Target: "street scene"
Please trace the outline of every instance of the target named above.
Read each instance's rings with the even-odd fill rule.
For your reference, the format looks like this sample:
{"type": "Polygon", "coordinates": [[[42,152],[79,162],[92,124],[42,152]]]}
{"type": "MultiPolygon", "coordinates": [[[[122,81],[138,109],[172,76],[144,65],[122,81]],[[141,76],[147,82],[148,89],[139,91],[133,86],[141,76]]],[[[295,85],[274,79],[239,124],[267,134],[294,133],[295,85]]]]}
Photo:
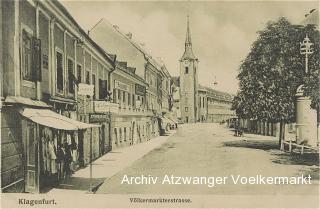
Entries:
{"type": "Polygon", "coordinates": [[[0,1],[0,5],[1,133],[1,193],[38,194],[51,196],[78,195],[177,195],[235,195],[296,196],[313,198],[310,203],[319,205],[320,85],[319,81],[320,59],[320,39],[318,2],[261,1],[257,2],[183,1],[162,2],[158,1],[121,2],[105,1],[48,1],[28,0],[0,1]]]}
{"type": "Polygon", "coordinates": [[[267,194],[271,195],[282,194],[314,194],[318,195],[319,181],[319,162],[316,156],[309,156],[309,159],[302,159],[296,156],[281,153],[278,149],[278,145],[275,137],[267,136],[256,136],[252,134],[246,135],[241,138],[234,136],[232,131],[223,125],[206,123],[207,124],[184,125],[172,136],[168,138],[162,146],[156,148],[138,160],[129,167],[108,179],[99,188],[97,193],[124,194],[215,194],[223,195],[242,194],[248,195],[261,194],[267,194]],[[141,176],[141,174],[145,175],[158,176],[170,175],[179,176],[228,176],[231,174],[245,176],[255,176],[259,174],[266,176],[282,176],[311,175],[312,181],[312,185],[235,185],[230,184],[222,185],[218,185],[213,188],[202,185],[161,185],[161,183],[153,185],[137,185],[121,184],[124,175],[133,176],[141,176]]]}

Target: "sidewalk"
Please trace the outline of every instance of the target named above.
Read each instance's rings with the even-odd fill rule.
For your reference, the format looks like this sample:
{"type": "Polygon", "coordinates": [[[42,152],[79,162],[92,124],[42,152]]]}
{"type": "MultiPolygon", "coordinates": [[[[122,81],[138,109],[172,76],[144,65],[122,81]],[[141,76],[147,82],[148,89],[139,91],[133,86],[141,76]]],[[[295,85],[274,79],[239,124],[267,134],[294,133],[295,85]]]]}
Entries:
{"type": "MultiPolygon", "coordinates": [[[[131,165],[131,164],[145,155],[155,148],[159,147],[168,140],[168,138],[177,132],[175,131],[176,130],[171,130],[167,136],[159,136],[152,139],[146,142],[127,147],[117,149],[108,153],[94,161],[92,164],[92,176],[91,183],[93,188],[97,187],[103,183],[107,179],[111,177],[120,171],[131,165]]],[[[75,172],[71,177],[64,182],[60,183],[58,187],[51,189],[47,194],[53,195],[60,194],[65,194],[66,192],[69,194],[81,194],[88,193],[90,186],[90,164],[88,166],[75,172]]]]}

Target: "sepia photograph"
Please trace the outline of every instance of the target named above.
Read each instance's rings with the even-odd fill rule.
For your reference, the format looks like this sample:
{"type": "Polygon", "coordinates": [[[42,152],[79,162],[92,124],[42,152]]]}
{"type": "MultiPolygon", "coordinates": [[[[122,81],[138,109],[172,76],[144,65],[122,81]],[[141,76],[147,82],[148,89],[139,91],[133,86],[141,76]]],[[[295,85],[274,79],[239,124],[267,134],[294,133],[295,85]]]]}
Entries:
{"type": "Polygon", "coordinates": [[[183,1],[131,0],[0,0],[0,34],[1,182],[1,208],[320,208],[319,162],[320,130],[320,58],[319,1],[267,0],[244,1],[238,0],[183,1]]]}

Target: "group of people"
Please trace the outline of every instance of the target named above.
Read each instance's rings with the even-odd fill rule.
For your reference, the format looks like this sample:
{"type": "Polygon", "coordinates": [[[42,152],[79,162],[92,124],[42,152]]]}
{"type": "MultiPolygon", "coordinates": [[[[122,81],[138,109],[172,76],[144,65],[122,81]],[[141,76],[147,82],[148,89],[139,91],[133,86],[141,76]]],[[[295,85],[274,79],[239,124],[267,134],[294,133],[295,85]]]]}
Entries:
{"type": "Polygon", "coordinates": [[[55,182],[56,185],[61,181],[69,177],[78,167],[78,158],[79,154],[78,143],[78,138],[75,132],[62,131],[54,130],[46,127],[42,129],[41,146],[42,156],[41,160],[42,164],[41,173],[46,176],[45,181],[49,180],[49,183],[55,182]]]}

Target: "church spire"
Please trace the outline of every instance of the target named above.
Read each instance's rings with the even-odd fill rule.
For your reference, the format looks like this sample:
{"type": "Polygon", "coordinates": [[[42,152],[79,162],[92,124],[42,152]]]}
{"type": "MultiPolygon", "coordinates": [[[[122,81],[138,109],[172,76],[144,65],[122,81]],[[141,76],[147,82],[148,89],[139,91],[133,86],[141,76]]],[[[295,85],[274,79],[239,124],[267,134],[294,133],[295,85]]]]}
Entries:
{"type": "Polygon", "coordinates": [[[181,60],[188,59],[196,60],[198,59],[194,56],[192,48],[191,36],[190,27],[189,14],[187,17],[187,29],[185,45],[185,50],[183,55],[181,59],[181,60]]]}
{"type": "Polygon", "coordinates": [[[186,36],[185,47],[187,47],[187,45],[192,45],[191,40],[190,26],[189,23],[189,15],[187,15],[187,32],[186,36]]]}

